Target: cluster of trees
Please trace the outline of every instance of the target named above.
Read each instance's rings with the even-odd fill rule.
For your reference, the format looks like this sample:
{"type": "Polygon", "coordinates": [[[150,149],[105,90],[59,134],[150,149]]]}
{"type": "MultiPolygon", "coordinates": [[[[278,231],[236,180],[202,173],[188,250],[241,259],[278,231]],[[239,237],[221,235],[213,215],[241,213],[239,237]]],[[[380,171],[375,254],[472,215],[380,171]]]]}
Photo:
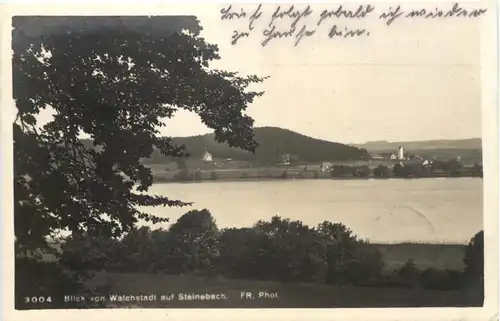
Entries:
{"type": "Polygon", "coordinates": [[[402,164],[398,163],[393,165],[392,175],[395,177],[420,177],[428,175],[431,171],[430,167],[425,166],[420,163],[412,163],[402,164]]]}
{"type": "Polygon", "coordinates": [[[349,165],[336,165],[331,168],[330,175],[333,177],[369,177],[372,173],[371,169],[367,166],[365,165],[361,166],[349,165]]]}
{"type": "Polygon", "coordinates": [[[483,170],[482,165],[476,164],[472,167],[465,168],[458,160],[449,160],[447,161],[435,161],[430,164],[432,165],[424,165],[420,162],[407,162],[403,164],[396,163],[391,170],[387,165],[380,165],[373,169],[365,165],[360,166],[352,165],[334,165],[330,172],[332,177],[371,177],[371,176],[379,178],[398,177],[426,177],[434,175],[440,175],[445,174],[454,177],[464,176],[483,177],[483,170]]]}
{"type": "Polygon", "coordinates": [[[465,271],[448,270],[450,269],[440,270],[433,267],[425,269],[418,268],[411,258],[401,267],[393,271],[392,276],[386,280],[400,286],[420,287],[437,290],[459,289],[465,287],[477,289],[477,294],[482,295],[484,288],[484,232],[480,231],[473,236],[465,250],[464,257],[465,271]]]}
{"type": "Polygon", "coordinates": [[[168,218],[152,215],[142,209],[152,206],[188,206],[187,202],[147,193],[153,182],[153,172],[141,162],[156,151],[167,157],[183,157],[188,154],[184,147],[161,135],[158,129],[180,109],[196,113],[207,127],[214,131],[212,138],[221,143],[253,153],[258,145],[254,138],[253,119],[246,115],[246,107],[264,92],[250,90],[249,86],[261,83],[267,78],[255,75],[241,76],[234,72],[210,68],[213,61],[220,59],[217,46],[208,43],[200,35],[202,27],[195,16],[113,17],[19,17],[13,19],[12,43],[13,95],[16,105],[17,113],[13,128],[14,152],[14,205],[15,235],[22,251],[47,247],[45,239],[62,229],[76,234],[104,230],[109,237],[117,237],[127,232],[141,219],[155,223],[168,221],[168,218]],[[55,116],[44,124],[37,124],[37,115],[50,106],[55,116]],[[91,148],[79,139],[83,135],[91,137],[91,148]]]}
{"type": "Polygon", "coordinates": [[[451,176],[459,176],[470,175],[479,177],[483,177],[483,167],[480,163],[475,163],[473,167],[469,168],[465,168],[461,162],[455,159],[449,160],[434,160],[430,167],[430,172],[443,172],[447,173],[451,176]]]}
{"type": "Polygon", "coordinates": [[[188,181],[201,181],[202,179],[202,172],[199,170],[192,171],[192,172],[187,169],[182,169],[174,175],[173,178],[174,181],[181,181],[179,182],[188,181]]]}
{"type": "MultiPolygon", "coordinates": [[[[112,249],[117,239],[130,232],[140,219],[153,223],[166,222],[168,218],[151,215],[144,208],[155,206],[183,207],[190,204],[164,196],[147,194],[153,182],[153,172],[142,163],[155,153],[168,158],[187,156],[186,147],[160,135],[159,129],[179,110],[194,112],[213,133],[211,140],[253,154],[258,144],[254,138],[253,119],[246,114],[246,107],[264,93],[249,89],[267,78],[212,68],[212,63],[221,58],[217,46],[206,42],[200,35],[202,28],[195,16],[113,17],[52,17],[18,16],[12,19],[12,61],[13,93],[17,114],[13,123],[14,185],[14,228],[16,243],[16,297],[21,299],[28,295],[49,295],[61,297],[65,294],[78,292],[67,289],[79,286],[78,278],[71,276],[62,281],[61,273],[73,270],[62,267],[61,263],[33,263],[27,256],[34,251],[51,248],[46,241],[63,229],[72,233],[75,242],[93,242],[98,234],[112,249]],[[41,111],[47,108],[54,117],[43,125],[36,120],[41,111]],[[91,137],[91,141],[81,141],[81,135],[91,137]],[[68,281],[68,288],[55,283],[68,281]]],[[[92,246],[94,253],[74,253],[74,259],[79,258],[83,265],[76,270],[91,268],[95,262],[86,259],[86,254],[102,253],[98,247],[92,246]]],[[[64,255],[71,255],[70,247],[65,247],[64,255]]],[[[63,257],[61,262],[70,262],[63,257]]]]}
{"type": "Polygon", "coordinates": [[[339,285],[417,287],[432,289],[454,289],[475,284],[480,285],[483,281],[483,232],[475,235],[465,253],[466,271],[443,271],[432,268],[420,270],[410,261],[402,267],[393,271],[385,271],[383,257],[376,247],[358,238],[343,224],[326,221],[315,227],[310,227],[299,221],[293,221],[276,216],[268,221],[259,221],[250,228],[239,228],[219,229],[209,210],[192,210],[181,217],[167,229],[152,230],[148,227],[134,228],[122,238],[109,238],[105,233],[75,234],[65,240],[58,253],[58,261],[50,263],[37,262],[46,269],[34,268],[34,262],[20,257],[16,263],[16,287],[28,289],[42,294],[51,292],[53,287],[60,287],[55,291],[66,291],[83,286],[85,280],[91,276],[92,271],[105,270],[109,272],[138,273],[192,274],[208,277],[217,276],[283,282],[306,282],[339,285]],[[36,269],[37,278],[32,277],[36,269]],[[41,276],[46,271],[47,278],[41,276]]]}
{"type": "Polygon", "coordinates": [[[384,177],[388,177],[392,176],[391,171],[389,167],[385,165],[380,165],[373,170],[368,166],[364,165],[360,166],[354,165],[334,165],[330,171],[331,178],[332,177],[380,177],[380,178],[384,177]]]}
{"type": "Polygon", "coordinates": [[[477,163],[471,167],[466,167],[458,160],[453,159],[449,160],[433,160],[430,165],[425,166],[420,163],[395,164],[393,168],[393,176],[398,177],[422,177],[445,173],[446,175],[454,177],[466,176],[481,177],[483,176],[483,166],[477,163]]]}
{"type": "Polygon", "coordinates": [[[227,277],[278,281],[283,282],[304,281],[334,284],[357,284],[372,283],[382,270],[383,262],[380,253],[366,242],[359,239],[344,225],[324,222],[313,229],[299,221],[274,217],[269,221],[259,221],[251,228],[219,229],[208,210],[194,210],[185,214],[167,230],[160,229],[152,230],[148,227],[134,228],[121,239],[111,238],[104,238],[100,235],[82,235],[69,237],[62,246],[59,263],[68,269],[74,271],[104,270],[118,272],[143,272],[175,274],[195,272],[207,275],[223,275],[227,277]]]}

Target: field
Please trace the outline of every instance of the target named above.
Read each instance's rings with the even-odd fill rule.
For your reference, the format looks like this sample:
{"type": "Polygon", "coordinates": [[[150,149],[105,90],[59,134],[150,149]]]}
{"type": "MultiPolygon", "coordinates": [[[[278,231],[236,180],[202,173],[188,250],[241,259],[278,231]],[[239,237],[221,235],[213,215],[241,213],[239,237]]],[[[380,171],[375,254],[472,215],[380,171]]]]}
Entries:
{"type": "MultiPolygon", "coordinates": [[[[307,283],[284,283],[239,279],[230,279],[218,276],[208,277],[196,272],[188,274],[172,275],[157,273],[113,273],[103,271],[96,273],[95,277],[86,283],[91,289],[95,289],[93,296],[101,298],[101,307],[144,308],[322,308],[345,307],[409,307],[478,306],[482,305],[481,290],[471,288],[441,291],[397,286],[335,286],[307,283]],[[188,294],[220,294],[224,300],[179,300],[179,293],[188,294]],[[109,299],[111,295],[145,296],[156,295],[153,301],[143,301],[113,302],[109,299]],[[162,294],[171,300],[161,300],[162,294]],[[249,294],[252,298],[241,299],[249,294]]],[[[382,254],[386,270],[392,270],[404,264],[406,260],[413,259],[417,266],[424,269],[430,267],[445,269],[462,270],[465,245],[443,244],[426,244],[404,243],[402,244],[373,244],[382,254]]],[[[53,261],[54,257],[44,256],[45,261],[53,261]]],[[[73,306],[69,303],[65,307],[70,308],[73,306]]]]}
{"type": "MultiPolygon", "coordinates": [[[[409,307],[478,306],[482,304],[481,292],[477,289],[448,290],[444,291],[415,288],[393,287],[334,286],[306,283],[283,283],[215,277],[207,278],[194,273],[187,275],[113,273],[101,272],[88,284],[92,287],[107,285],[106,293],[120,295],[157,295],[152,302],[110,302],[108,297],[104,307],[153,308],[323,308],[346,307],[409,307]],[[180,300],[179,295],[183,294],[220,294],[223,300],[180,300]],[[171,300],[161,300],[162,295],[171,300]]],[[[463,269],[463,257],[464,245],[428,244],[372,244],[382,252],[387,269],[393,269],[402,265],[408,259],[413,258],[417,266],[422,268],[435,267],[441,269],[463,269]]]]}
{"type": "Polygon", "coordinates": [[[465,245],[457,244],[428,244],[406,243],[399,244],[371,244],[381,252],[385,265],[387,269],[393,269],[398,267],[405,263],[408,259],[413,259],[416,265],[422,268],[434,267],[440,269],[464,270],[464,266],[463,257],[464,257],[465,245]]]}
{"type": "MultiPolygon", "coordinates": [[[[286,178],[307,179],[319,178],[320,179],[331,178],[330,172],[322,172],[319,164],[305,164],[289,166],[282,166],[278,165],[272,166],[263,166],[257,167],[245,162],[237,162],[225,163],[216,160],[212,163],[207,163],[200,161],[193,160],[187,162],[189,172],[199,171],[202,180],[210,180],[214,174],[218,180],[265,179],[269,179],[282,178],[286,169],[286,178]]],[[[153,175],[157,182],[173,181],[175,176],[179,171],[175,163],[167,164],[147,164],[146,166],[152,169],[153,175]]],[[[373,169],[382,164],[392,167],[395,161],[380,160],[366,161],[361,161],[339,162],[331,162],[332,165],[363,166],[368,166],[373,169]]]]}
{"type": "MultiPolygon", "coordinates": [[[[444,269],[463,270],[464,266],[463,258],[466,245],[459,244],[433,244],[402,243],[398,244],[370,244],[381,252],[386,269],[392,269],[402,266],[408,259],[413,259],[417,266],[423,268],[434,267],[440,269],[444,269]]],[[[57,260],[53,254],[42,254],[42,260],[49,262],[57,260]]]]}
{"type": "Polygon", "coordinates": [[[106,307],[115,307],[174,308],[322,308],[345,307],[432,307],[455,306],[480,306],[482,303],[477,291],[469,290],[455,290],[443,291],[408,288],[345,286],[331,286],[316,284],[288,284],[272,282],[218,278],[207,278],[190,275],[135,274],[115,273],[101,273],[92,281],[96,286],[105,283],[110,286],[109,293],[120,295],[147,295],[156,294],[156,300],[149,302],[106,302],[106,307]],[[226,299],[220,300],[179,300],[180,293],[189,294],[221,294],[226,299]],[[161,300],[162,295],[169,297],[173,296],[171,300],[161,300]],[[246,296],[247,292],[251,294],[251,299],[241,299],[246,296]]]}

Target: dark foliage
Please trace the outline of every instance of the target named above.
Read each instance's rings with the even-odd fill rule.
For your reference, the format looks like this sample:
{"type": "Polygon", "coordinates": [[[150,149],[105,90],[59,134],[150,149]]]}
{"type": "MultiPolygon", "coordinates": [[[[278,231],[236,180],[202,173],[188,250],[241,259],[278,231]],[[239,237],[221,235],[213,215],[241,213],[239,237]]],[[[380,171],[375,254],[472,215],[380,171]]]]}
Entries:
{"type": "Polygon", "coordinates": [[[75,280],[68,272],[64,270],[58,262],[41,262],[33,258],[19,257],[15,260],[15,309],[32,308],[46,308],[48,303],[52,307],[64,307],[63,296],[71,293],[83,293],[83,284],[75,280]],[[35,297],[39,298],[41,297],[51,301],[37,304],[26,302],[26,297],[30,298],[35,297]]]}
{"type": "Polygon", "coordinates": [[[435,172],[438,171],[449,173],[450,176],[460,176],[460,174],[463,170],[463,166],[459,161],[455,159],[450,159],[452,160],[436,160],[432,162],[431,167],[431,171],[435,172]]]}
{"type": "Polygon", "coordinates": [[[385,165],[379,165],[378,167],[374,169],[373,173],[375,177],[380,178],[386,178],[390,177],[390,172],[389,168],[385,165]]]}
{"type": "Polygon", "coordinates": [[[232,278],[263,279],[270,278],[267,274],[266,249],[268,242],[266,235],[262,233],[257,233],[253,228],[231,228],[222,230],[220,236],[220,255],[217,262],[217,268],[222,274],[232,278]]]}
{"type": "Polygon", "coordinates": [[[383,265],[381,254],[365,242],[357,239],[344,225],[325,222],[313,229],[298,221],[292,221],[275,216],[269,221],[259,221],[251,228],[218,230],[214,220],[207,210],[188,212],[167,230],[151,230],[146,227],[131,230],[122,240],[108,239],[104,236],[81,238],[69,238],[62,248],[61,264],[76,271],[87,270],[97,267],[116,272],[159,272],[176,274],[205,271],[205,275],[221,274],[228,277],[287,282],[303,281],[336,284],[355,284],[370,285],[378,279],[383,265]],[[72,267],[68,261],[74,262],[72,267]]]}
{"type": "Polygon", "coordinates": [[[264,252],[265,259],[266,273],[265,279],[283,281],[311,281],[318,278],[322,280],[322,275],[326,267],[326,263],[323,248],[320,239],[316,233],[306,225],[299,221],[292,221],[275,216],[268,222],[260,221],[255,224],[253,229],[256,233],[265,236],[265,242],[261,246],[260,251],[264,252]]]}
{"type": "Polygon", "coordinates": [[[332,177],[350,177],[354,176],[355,168],[355,167],[347,165],[334,165],[330,173],[332,177]]]}
{"type": "Polygon", "coordinates": [[[234,277],[287,282],[298,281],[337,284],[369,284],[378,277],[383,266],[381,255],[366,243],[358,240],[344,225],[325,222],[315,228],[311,228],[298,221],[292,221],[278,217],[273,217],[270,222],[260,221],[251,229],[229,229],[222,232],[220,240],[220,256],[219,267],[222,273],[230,277],[234,277]]]}
{"type": "Polygon", "coordinates": [[[420,287],[433,290],[453,290],[466,287],[474,290],[476,296],[482,296],[484,289],[484,248],[483,231],[479,231],[471,240],[465,251],[464,261],[466,266],[465,271],[447,270],[440,270],[432,267],[425,269],[418,268],[412,260],[408,260],[404,265],[390,274],[384,275],[383,284],[391,286],[410,287],[420,287]]]}
{"type": "MultiPolygon", "coordinates": [[[[299,221],[274,217],[269,221],[259,221],[251,228],[234,228],[218,230],[213,218],[207,210],[188,212],[167,230],[151,230],[147,227],[131,230],[122,240],[110,239],[105,235],[91,235],[69,238],[61,248],[62,254],[59,263],[41,263],[51,267],[51,276],[44,280],[34,281],[19,279],[18,287],[26,292],[31,281],[37,287],[49,289],[55,284],[61,283],[61,289],[71,289],[80,286],[73,275],[99,268],[110,272],[192,274],[208,277],[219,275],[229,278],[263,280],[279,282],[303,282],[336,285],[356,285],[361,286],[421,288],[435,290],[452,290],[482,286],[481,233],[472,239],[466,255],[467,270],[463,272],[431,268],[421,269],[410,259],[401,267],[393,271],[385,271],[381,253],[367,242],[360,240],[345,226],[339,223],[323,222],[313,229],[299,221]]],[[[22,270],[26,273],[26,264],[15,268],[22,270]]]]}
{"type": "Polygon", "coordinates": [[[466,273],[471,279],[478,280],[482,282],[484,278],[484,231],[480,231],[474,235],[474,236],[470,241],[465,253],[464,262],[466,266],[466,273]]]}
{"type": "Polygon", "coordinates": [[[160,196],[143,194],[153,183],[151,170],[143,166],[140,160],[149,157],[154,150],[169,156],[184,156],[186,151],[169,138],[159,136],[158,128],[180,108],[197,113],[208,127],[213,129],[215,140],[253,153],[256,147],[253,130],[253,120],[245,115],[245,109],[261,92],[246,91],[249,85],[264,80],[256,76],[240,77],[231,72],[209,69],[209,63],[220,58],[217,47],[207,43],[199,35],[201,28],[195,17],[30,17],[18,16],[13,18],[12,46],[13,94],[17,109],[17,117],[13,126],[14,144],[15,236],[24,248],[37,248],[45,246],[45,237],[59,229],[67,229],[76,234],[100,231],[111,237],[118,236],[131,229],[140,218],[154,222],[166,221],[168,218],[152,216],[138,209],[144,206],[184,206],[190,204],[160,196]],[[38,129],[36,116],[44,109],[51,107],[54,111],[54,119],[38,129]],[[82,132],[90,136],[96,149],[86,148],[79,139],[82,132]],[[102,214],[109,216],[108,221],[101,218],[102,214]]]}
{"type": "Polygon", "coordinates": [[[419,162],[411,162],[413,163],[401,164],[395,164],[393,168],[393,176],[396,177],[420,177],[424,176],[428,174],[429,170],[419,162]]]}
{"type": "MultiPolygon", "coordinates": [[[[230,148],[229,145],[218,143],[215,139],[214,135],[210,134],[198,136],[172,138],[174,144],[186,146],[186,151],[193,157],[199,159],[207,148],[215,158],[225,158],[230,157],[235,160],[243,160],[258,164],[267,164],[274,165],[283,161],[283,155],[290,154],[291,156],[290,163],[305,162],[316,162],[342,160],[356,160],[368,158],[368,152],[365,150],[338,143],[320,140],[305,136],[289,130],[272,127],[262,127],[254,129],[255,136],[258,146],[254,154],[248,152],[238,148],[230,148]]],[[[149,159],[144,160],[147,163],[168,163],[172,158],[161,156],[158,151],[154,151],[149,159]]]]}
{"type": "Polygon", "coordinates": [[[483,177],[483,166],[481,164],[475,163],[472,169],[472,175],[478,177],[483,177]]]}
{"type": "Polygon", "coordinates": [[[403,165],[398,163],[393,166],[393,176],[397,177],[401,177],[406,176],[405,169],[403,165]]]}
{"type": "Polygon", "coordinates": [[[214,262],[219,255],[219,231],[215,222],[209,211],[205,209],[200,211],[196,210],[191,211],[185,214],[175,223],[169,228],[167,239],[168,243],[165,250],[169,264],[166,268],[172,272],[185,272],[197,270],[209,270],[214,268],[214,262]]]}
{"type": "Polygon", "coordinates": [[[362,166],[356,166],[353,173],[353,176],[358,177],[368,177],[370,176],[372,172],[369,166],[364,165],[362,166]]]}
{"type": "Polygon", "coordinates": [[[464,281],[463,272],[456,271],[452,270],[439,270],[435,268],[428,268],[422,272],[421,277],[421,283],[423,287],[427,289],[438,290],[449,290],[458,289],[462,287],[464,281]]]}

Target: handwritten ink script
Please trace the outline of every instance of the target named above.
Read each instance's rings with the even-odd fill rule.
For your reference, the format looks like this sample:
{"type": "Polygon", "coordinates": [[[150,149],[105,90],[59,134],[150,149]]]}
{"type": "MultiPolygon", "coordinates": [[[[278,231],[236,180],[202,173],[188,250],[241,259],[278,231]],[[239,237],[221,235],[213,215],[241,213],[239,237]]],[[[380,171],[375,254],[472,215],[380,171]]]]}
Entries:
{"type": "Polygon", "coordinates": [[[275,40],[291,38],[296,47],[307,38],[324,31],[330,39],[343,39],[365,37],[369,37],[371,33],[367,28],[351,26],[350,23],[360,22],[369,18],[373,18],[381,22],[388,27],[395,25],[399,19],[416,20],[459,19],[476,19],[486,14],[488,9],[463,7],[458,3],[454,3],[445,8],[406,8],[402,5],[377,8],[374,4],[363,4],[355,6],[336,5],[332,8],[313,9],[310,5],[288,5],[264,6],[260,4],[251,9],[229,5],[220,10],[220,19],[227,22],[234,21],[244,22],[242,27],[232,30],[231,44],[234,45],[256,33],[261,37],[260,43],[263,48],[275,40]]]}

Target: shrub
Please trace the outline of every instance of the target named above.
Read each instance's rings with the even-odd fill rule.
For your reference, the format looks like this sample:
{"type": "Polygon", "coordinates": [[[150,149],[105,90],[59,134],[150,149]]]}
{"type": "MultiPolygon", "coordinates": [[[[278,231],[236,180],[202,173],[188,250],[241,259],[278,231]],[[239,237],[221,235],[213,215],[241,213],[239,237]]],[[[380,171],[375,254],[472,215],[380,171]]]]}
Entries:
{"type": "Polygon", "coordinates": [[[168,231],[160,228],[152,231],[150,238],[150,242],[149,259],[151,263],[149,267],[148,272],[156,272],[163,271],[168,269],[168,259],[166,251],[169,245],[169,236],[168,231]]]}
{"type": "Polygon", "coordinates": [[[364,165],[362,166],[356,167],[355,172],[355,176],[360,177],[369,177],[371,173],[371,168],[370,170],[369,166],[364,165]]]}
{"type": "Polygon", "coordinates": [[[335,165],[330,173],[331,177],[349,177],[354,176],[355,170],[352,166],[340,165],[335,165]]]}
{"type": "Polygon", "coordinates": [[[360,242],[354,249],[351,254],[350,260],[348,261],[344,279],[350,284],[363,285],[370,285],[378,283],[381,277],[382,271],[384,267],[384,262],[381,253],[375,248],[364,242],[360,242]]]}
{"type": "Polygon", "coordinates": [[[226,229],[219,231],[214,219],[208,210],[192,210],[181,217],[168,229],[151,231],[148,227],[134,228],[120,240],[102,237],[98,233],[75,235],[68,238],[62,246],[59,262],[43,263],[16,259],[16,301],[20,298],[18,294],[27,294],[32,283],[38,293],[52,293],[54,287],[59,287],[69,293],[75,293],[67,289],[78,288],[91,275],[85,273],[105,268],[109,271],[132,272],[202,273],[207,277],[217,272],[228,277],[288,282],[313,282],[333,284],[347,284],[367,286],[380,285],[388,286],[419,287],[436,290],[457,289],[461,287],[472,288],[479,297],[483,279],[483,231],[477,233],[471,240],[465,255],[466,272],[429,268],[423,271],[416,266],[414,260],[409,260],[401,267],[382,276],[383,262],[381,253],[369,243],[359,239],[343,224],[325,221],[315,228],[311,228],[299,221],[293,221],[276,216],[269,221],[258,221],[252,228],[226,229]],[[41,275],[50,274],[46,280],[31,281],[38,267],[34,264],[41,264],[41,275]]]}
{"type": "Polygon", "coordinates": [[[384,165],[379,165],[374,171],[374,176],[380,178],[388,178],[390,175],[390,171],[388,167],[384,165]]]}
{"type": "Polygon", "coordinates": [[[423,287],[427,289],[438,290],[444,290],[459,289],[462,285],[463,278],[461,273],[457,271],[449,270],[441,270],[434,268],[428,268],[422,272],[421,277],[421,283],[423,287]]]}
{"type": "Polygon", "coordinates": [[[320,242],[313,230],[299,221],[292,221],[275,216],[270,222],[260,221],[254,225],[254,229],[257,233],[262,234],[266,237],[265,242],[261,243],[264,247],[263,250],[267,268],[268,278],[272,280],[282,281],[312,280],[322,278],[317,276],[325,273],[322,271],[326,269],[326,263],[320,242]]]}
{"type": "Polygon", "coordinates": [[[466,267],[465,270],[467,277],[478,282],[482,283],[484,278],[484,231],[479,231],[481,232],[476,233],[469,243],[465,250],[464,262],[466,267]]]}
{"type": "Polygon", "coordinates": [[[59,265],[73,272],[76,278],[86,279],[91,276],[91,271],[97,271],[106,268],[112,257],[111,251],[115,248],[112,244],[113,240],[104,238],[97,235],[80,234],[67,237],[65,241],[61,246],[61,252],[59,255],[59,265]]]}
{"type": "Polygon", "coordinates": [[[229,277],[236,278],[265,279],[269,276],[266,273],[267,268],[266,263],[266,247],[268,240],[263,233],[258,233],[252,228],[233,228],[223,230],[220,235],[219,242],[219,250],[220,254],[217,260],[217,267],[219,272],[229,277]]]}
{"type": "Polygon", "coordinates": [[[146,272],[150,269],[152,264],[151,257],[152,256],[151,249],[151,244],[152,232],[149,227],[144,227],[134,228],[125,235],[120,243],[117,250],[120,254],[120,259],[114,263],[114,266],[121,270],[129,272],[146,272]]]}
{"type": "Polygon", "coordinates": [[[214,260],[219,256],[218,243],[219,232],[215,221],[209,211],[205,209],[203,210],[194,210],[187,213],[180,217],[177,222],[172,225],[168,231],[168,248],[166,249],[170,272],[184,272],[205,269],[209,270],[213,268],[214,260]]]}
{"type": "Polygon", "coordinates": [[[402,164],[401,164],[398,163],[393,166],[393,176],[398,177],[403,177],[407,176],[407,174],[405,168],[402,164]]]}
{"type": "Polygon", "coordinates": [[[398,269],[396,269],[395,274],[400,278],[398,278],[401,283],[405,285],[415,287],[413,286],[418,286],[420,283],[420,279],[421,271],[416,265],[413,259],[408,259],[403,266],[398,269]]]}
{"type": "Polygon", "coordinates": [[[326,282],[332,284],[370,283],[375,278],[379,276],[383,266],[382,256],[379,251],[374,248],[369,247],[368,243],[360,240],[344,225],[339,223],[332,223],[326,221],[317,226],[316,230],[320,238],[325,249],[327,264],[326,282]]]}
{"type": "Polygon", "coordinates": [[[406,177],[407,176],[420,177],[424,176],[425,173],[426,175],[426,169],[422,164],[418,163],[414,164],[410,164],[405,166],[406,177]]]}

